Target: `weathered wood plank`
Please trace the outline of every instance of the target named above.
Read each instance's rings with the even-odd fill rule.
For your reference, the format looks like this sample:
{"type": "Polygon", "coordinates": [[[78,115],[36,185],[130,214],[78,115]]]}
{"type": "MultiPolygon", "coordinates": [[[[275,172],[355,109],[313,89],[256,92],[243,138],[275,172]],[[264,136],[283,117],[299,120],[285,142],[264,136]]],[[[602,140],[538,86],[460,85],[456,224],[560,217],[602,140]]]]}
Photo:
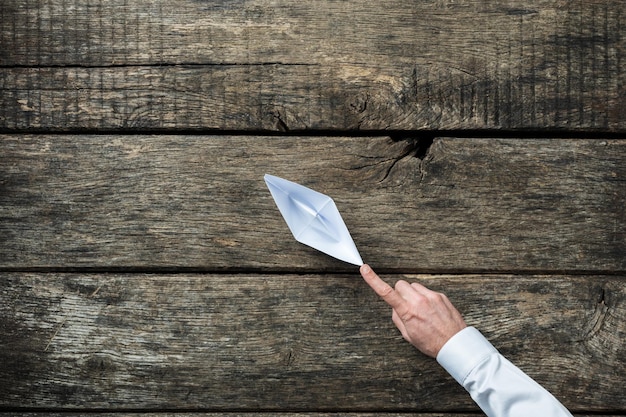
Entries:
{"type": "MultiPolygon", "coordinates": [[[[205,412],[195,412],[185,413],[169,412],[165,414],[161,412],[138,412],[128,413],[120,412],[104,413],[90,412],[89,415],[95,417],[199,417],[305,417],[476,417],[476,414],[443,413],[376,413],[346,412],[337,413],[331,412],[274,412],[270,413],[264,412],[221,412],[217,413],[205,412]]],[[[70,417],[83,416],[84,414],[73,412],[40,412],[4,413],[0,412],[0,416],[23,417],[70,417]]],[[[611,417],[609,416],[598,416],[601,417],[611,417]]],[[[592,417],[599,417],[595,415],[592,417]]]]}
{"type": "MultiPolygon", "coordinates": [[[[423,412],[477,410],[466,394],[435,362],[418,353],[403,340],[391,322],[388,307],[373,294],[357,275],[132,275],[30,274],[4,273],[0,275],[0,320],[3,336],[0,345],[0,400],[3,407],[142,409],[269,410],[386,410],[423,412]]],[[[469,322],[481,329],[505,355],[558,396],[569,408],[582,413],[624,409],[626,334],[626,276],[405,276],[447,293],[469,322]]],[[[399,276],[385,276],[392,282],[399,276]]]]}
{"type": "Polygon", "coordinates": [[[420,271],[626,271],[626,186],[626,140],[436,139],[423,159],[415,158],[415,143],[408,141],[393,142],[388,138],[253,137],[211,136],[1,136],[0,142],[0,268],[65,268],[69,267],[122,268],[192,268],[202,270],[354,271],[351,267],[294,241],[261,179],[266,172],[297,181],[334,197],[365,260],[381,270],[420,271]]]}
{"type": "MultiPolygon", "coordinates": [[[[366,413],[352,412],[330,413],[293,413],[278,412],[266,413],[262,412],[236,413],[225,412],[215,413],[178,413],[168,412],[167,414],[161,413],[139,413],[135,412],[131,413],[118,412],[112,413],[104,413],[90,412],[89,415],[95,417],[203,417],[279,417],[474,417],[478,414],[440,413],[366,413]]],[[[0,416],[23,417],[70,417],[83,416],[83,414],[72,412],[44,412],[4,413],[0,412],[0,416]]],[[[618,417],[617,415],[579,414],[575,413],[574,416],[581,417],[618,417]]]]}
{"type": "Polygon", "coordinates": [[[220,65],[214,66],[158,67],[70,68],[30,68],[0,69],[0,127],[23,130],[35,129],[58,130],[92,129],[157,130],[196,129],[247,130],[268,130],[273,131],[319,129],[380,129],[382,121],[390,128],[400,128],[404,123],[393,125],[392,120],[402,112],[414,112],[393,103],[393,90],[384,80],[373,85],[367,79],[373,71],[365,71],[362,78],[358,67],[345,67],[340,70],[324,67],[272,65],[220,65]],[[370,94],[369,87],[377,90],[370,94]],[[358,78],[343,81],[348,77],[358,78]]]}
{"type": "Polygon", "coordinates": [[[210,3],[198,1],[159,1],[17,0],[0,4],[0,129],[157,129],[182,128],[259,129],[372,129],[549,128],[624,131],[626,127],[626,71],[623,64],[626,41],[621,0],[573,2],[533,1],[409,1],[405,0],[317,2],[251,0],[210,3]]]}
{"type": "MultiPolygon", "coordinates": [[[[552,59],[553,69],[575,71],[580,64],[590,65],[594,59],[610,61],[623,43],[623,4],[617,0],[596,0],[587,2],[535,0],[498,0],[487,3],[475,0],[461,2],[390,0],[364,3],[356,0],[304,3],[293,0],[259,0],[212,2],[176,0],[91,2],[87,0],[48,1],[44,0],[17,0],[3,3],[0,12],[0,38],[4,47],[0,62],[3,66],[130,65],[191,63],[195,64],[308,63],[350,62],[355,63],[378,62],[386,60],[409,63],[425,59],[451,65],[460,64],[459,69],[474,73],[485,63],[493,65],[500,59],[502,71],[520,75],[503,65],[517,60],[552,59]]],[[[516,68],[538,63],[517,63],[516,68]]]]}
{"type": "MultiPolygon", "coordinates": [[[[74,68],[0,68],[0,128],[16,130],[46,130],[64,131],[82,129],[156,130],[199,129],[292,131],[311,130],[533,129],[554,129],[624,131],[626,116],[624,93],[608,87],[583,85],[584,90],[572,97],[554,89],[555,81],[547,81],[540,87],[528,86],[528,78],[481,81],[453,67],[431,65],[383,67],[343,64],[316,66],[271,65],[229,66],[74,68]],[[521,89],[535,88],[535,103],[522,96],[521,89]]],[[[596,75],[587,74],[584,80],[596,80],[596,75]]]]}

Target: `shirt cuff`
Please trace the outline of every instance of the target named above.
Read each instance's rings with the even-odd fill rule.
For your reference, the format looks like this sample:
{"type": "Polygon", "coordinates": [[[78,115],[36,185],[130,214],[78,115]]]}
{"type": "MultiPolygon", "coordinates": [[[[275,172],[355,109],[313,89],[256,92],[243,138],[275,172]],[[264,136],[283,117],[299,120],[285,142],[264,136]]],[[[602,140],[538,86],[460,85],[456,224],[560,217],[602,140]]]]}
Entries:
{"type": "Polygon", "coordinates": [[[459,384],[463,385],[464,380],[474,368],[492,354],[497,353],[495,348],[478,330],[473,327],[466,327],[450,338],[440,350],[436,358],[438,362],[459,384]]]}

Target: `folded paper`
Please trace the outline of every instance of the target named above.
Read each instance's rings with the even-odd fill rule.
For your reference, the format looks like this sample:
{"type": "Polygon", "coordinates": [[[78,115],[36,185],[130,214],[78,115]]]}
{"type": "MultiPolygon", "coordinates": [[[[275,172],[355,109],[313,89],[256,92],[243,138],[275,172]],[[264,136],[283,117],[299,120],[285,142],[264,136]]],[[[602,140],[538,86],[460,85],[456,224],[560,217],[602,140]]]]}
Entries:
{"type": "Polygon", "coordinates": [[[360,266],[363,262],[351,236],[332,198],[328,196],[296,183],[274,176],[266,174],[264,178],[278,208],[296,240],[329,255],[346,262],[360,266]]]}

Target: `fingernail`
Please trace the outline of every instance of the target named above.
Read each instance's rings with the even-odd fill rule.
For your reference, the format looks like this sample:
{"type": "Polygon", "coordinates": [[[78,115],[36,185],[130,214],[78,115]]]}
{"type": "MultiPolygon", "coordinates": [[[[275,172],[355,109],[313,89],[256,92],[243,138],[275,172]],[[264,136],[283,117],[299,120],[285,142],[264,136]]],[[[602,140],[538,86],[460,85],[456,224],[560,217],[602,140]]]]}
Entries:
{"type": "Polygon", "coordinates": [[[371,269],[368,264],[363,264],[361,267],[361,272],[365,274],[365,273],[369,273],[371,270],[371,269]]]}

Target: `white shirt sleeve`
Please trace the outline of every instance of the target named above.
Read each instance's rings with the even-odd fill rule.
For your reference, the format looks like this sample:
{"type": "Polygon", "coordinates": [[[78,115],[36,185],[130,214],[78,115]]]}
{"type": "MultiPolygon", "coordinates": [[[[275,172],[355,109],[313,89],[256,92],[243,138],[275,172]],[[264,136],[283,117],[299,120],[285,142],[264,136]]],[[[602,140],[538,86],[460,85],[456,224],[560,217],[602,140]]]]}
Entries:
{"type": "Polygon", "coordinates": [[[437,360],[444,369],[460,384],[468,391],[473,399],[485,413],[488,417],[526,417],[535,415],[545,417],[560,417],[571,416],[567,409],[552,395],[498,352],[484,336],[476,329],[472,327],[467,327],[452,337],[442,348],[437,356],[437,360]]]}

